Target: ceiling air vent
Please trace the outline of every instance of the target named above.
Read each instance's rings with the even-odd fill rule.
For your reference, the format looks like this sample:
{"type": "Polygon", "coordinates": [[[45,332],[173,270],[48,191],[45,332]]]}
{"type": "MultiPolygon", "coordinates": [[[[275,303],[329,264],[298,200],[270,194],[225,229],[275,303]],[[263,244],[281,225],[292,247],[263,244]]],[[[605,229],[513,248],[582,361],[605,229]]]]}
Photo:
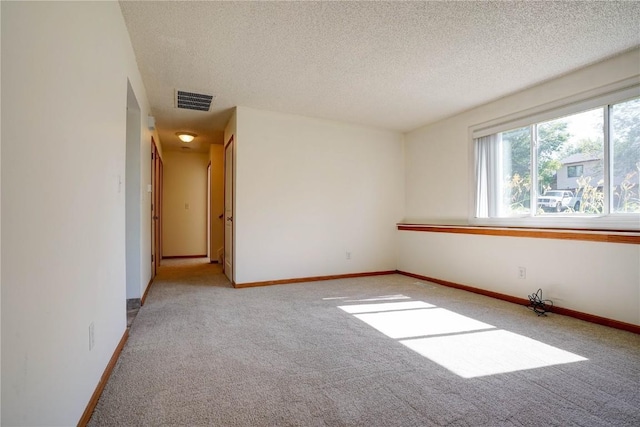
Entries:
{"type": "Polygon", "coordinates": [[[177,108],[194,110],[201,111],[209,111],[214,96],[210,95],[202,94],[191,92],[176,90],[176,100],[175,98],[177,108]]]}

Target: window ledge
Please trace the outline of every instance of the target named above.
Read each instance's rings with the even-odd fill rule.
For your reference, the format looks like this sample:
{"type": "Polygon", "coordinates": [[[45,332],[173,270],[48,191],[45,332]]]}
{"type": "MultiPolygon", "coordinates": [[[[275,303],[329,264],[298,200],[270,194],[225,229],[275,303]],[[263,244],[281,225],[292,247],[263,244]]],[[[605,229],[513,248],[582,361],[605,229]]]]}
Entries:
{"type": "Polygon", "coordinates": [[[397,229],[401,231],[431,232],[440,233],[465,234],[479,235],[550,239],[588,241],[610,243],[640,244],[640,232],[625,230],[604,230],[560,228],[507,227],[500,227],[467,225],[463,226],[459,225],[425,224],[397,223],[397,229]]]}
{"type": "Polygon", "coordinates": [[[599,216],[555,214],[550,214],[543,216],[502,218],[469,218],[469,225],[483,227],[508,228],[540,229],[559,230],[584,231],[621,232],[640,232],[640,214],[632,213],[627,214],[615,214],[599,216]]]}

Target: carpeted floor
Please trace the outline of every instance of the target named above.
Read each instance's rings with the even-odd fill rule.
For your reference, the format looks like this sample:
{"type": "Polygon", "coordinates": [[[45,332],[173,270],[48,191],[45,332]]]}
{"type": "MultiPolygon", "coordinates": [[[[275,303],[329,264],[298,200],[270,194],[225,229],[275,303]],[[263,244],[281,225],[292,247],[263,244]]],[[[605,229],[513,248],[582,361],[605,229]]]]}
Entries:
{"type": "Polygon", "coordinates": [[[554,314],[540,318],[524,307],[398,275],[394,275],[233,290],[217,265],[192,260],[163,264],[144,305],[133,322],[128,341],[90,421],[90,426],[445,426],[640,426],[640,336],[554,314]]]}

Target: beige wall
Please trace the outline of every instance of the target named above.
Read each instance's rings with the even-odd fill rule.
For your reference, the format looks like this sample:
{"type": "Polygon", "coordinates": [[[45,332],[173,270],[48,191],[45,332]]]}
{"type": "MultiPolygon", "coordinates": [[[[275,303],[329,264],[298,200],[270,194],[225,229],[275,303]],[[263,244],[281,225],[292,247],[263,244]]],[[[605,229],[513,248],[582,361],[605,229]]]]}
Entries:
{"type": "Polygon", "coordinates": [[[404,195],[402,134],[331,121],[238,107],[237,111],[235,228],[235,279],[237,283],[388,270],[395,270],[395,223],[402,218],[404,195]],[[351,252],[351,259],[347,259],[346,252],[351,252]]]}
{"type": "Polygon", "coordinates": [[[164,172],[163,211],[163,256],[187,256],[200,255],[207,256],[207,167],[209,160],[209,155],[205,153],[189,153],[170,151],[165,151],[163,159],[164,172]]]}
{"type": "MultiPolygon", "coordinates": [[[[125,183],[127,80],[131,85],[140,107],[141,211],[148,212],[149,202],[145,190],[150,178],[150,133],[146,127],[149,106],[118,2],[1,2],[2,71],[2,222],[2,425],[76,425],[126,328],[125,221],[125,183]],[[95,346],[89,351],[89,326],[94,323],[95,346]]],[[[142,221],[140,259],[150,260],[150,224],[142,221]]],[[[145,261],[140,272],[148,282],[150,264],[145,261]]]]}
{"type": "MultiPolygon", "coordinates": [[[[634,324],[640,324],[640,246],[632,245],[519,238],[422,233],[399,231],[398,269],[409,272],[460,283],[523,298],[541,288],[545,297],[564,307],[634,324]],[[527,268],[527,279],[518,279],[517,272],[520,266],[527,268]]],[[[574,95],[625,79],[640,76],[640,51],[636,50],[622,55],[420,129],[406,135],[406,192],[405,213],[407,222],[466,224],[472,210],[473,190],[470,127],[488,121],[574,95]]]]}
{"type": "Polygon", "coordinates": [[[219,218],[220,215],[224,213],[224,149],[223,145],[213,143],[210,147],[211,177],[210,189],[211,215],[211,236],[210,238],[211,246],[210,261],[218,261],[218,250],[224,246],[224,218],[219,218]]]}

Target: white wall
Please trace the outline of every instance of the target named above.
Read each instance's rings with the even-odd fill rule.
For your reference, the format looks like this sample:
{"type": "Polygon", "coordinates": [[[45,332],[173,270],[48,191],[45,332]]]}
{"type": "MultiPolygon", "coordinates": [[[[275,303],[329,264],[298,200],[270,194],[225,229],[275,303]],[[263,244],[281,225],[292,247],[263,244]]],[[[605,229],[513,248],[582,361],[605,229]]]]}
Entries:
{"type": "Polygon", "coordinates": [[[127,299],[141,298],[141,264],[140,260],[141,242],[140,224],[141,220],[141,193],[140,189],[141,175],[140,170],[141,166],[140,161],[141,154],[140,150],[141,132],[141,112],[134,91],[128,83],[127,98],[126,145],[125,179],[124,180],[126,220],[126,285],[127,299]]]}
{"type": "Polygon", "coordinates": [[[211,245],[210,261],[214,261],[218,260],[218,250],[224,246],[224,217],[219,219],[219,215],[224,213],[224,146],[220,144],[212,144],[209,151],[211,166],[210,199],[211,205],[211,235],[210,239],[211,245]]]}
{"type": "MultiPolygon", "coordinates": [[[[0,243],[0,330],[1,332],[2,306],[1,299],[2,291],[1,293],[2,285],[2,273],[1,269],[2,261],[2,246],[0,243]]],[[[2,399],[1,386],[0,389],[0,424],[2,419],[2,399]]],[[[1,187],[1,175],[2,177],[1,168],[1,144],[2,138],[0,135],[0,189],[1,187]]],[[[1,204],[1,196],[0,198],[0,236],[2,235],[1,228],[2,221],[1,220],[1,211],[2,213],[1,204]]],[[[2,366],[2,351],[1,338],[0,341],[0,366],[2,366]]],[[[0,56],[0,82],[1,80],[1,73],[2,65],[1,54],[0,56]]],[[[0,23],[2,20],[2,9],[0,6],[0,23]]],[[[1,103],[0,101],[0,118],[1,116],[1,103]]],[[[0,99],[1,97],[1,85],[0,83],[0,99]]],[[[1,23],[0,26],[1,29],[1,23]]]]}
{"type": "Polygon", "coordinates": [[[249,282],[375,271],[395,270],[395,224],[402,216],[404,195],[402,134],[323,120],[237,107],[236,167],[235,252],[235,281],[240,284],[249,282]],[[351,251],[351,259],[347,260],[345,254],[351,251]]]}
{"type": "MultiPolygon", "coordinates": [[[[118,2],[33,3],[29,2],[2,2],[2,141],[2,345],[2,425],[76,425],[126,328],[125,249],[125,159],[127,84],[128,79],[140,105],[142,121],[146,121],[149,107],[118,2]],[[93,321],[95,328],[95,346],[90,352],[88,327],[93,321]]],[[[146,152],[151,133],[143,126],[141,152],[146,152]]],[[[141,241],[150,240],[150,228],[143,223],[141,241]]],[[[143,266],[141,274],[149,274],[150,269],[143,266]]],[[[140,192],[148,180],[142,178],[140,192]]]]}
{"type": "Polygon", "coordinates": [[[553,300],[555,305],[620,321],[640,325],[640,245],[474,235],[399,231],[399,254],[398,270],[449,281],[518,297],[524,298],[542,288],[544,298],[553,300]],[[526,267],[526,280],[517,279],[519,266],[526,267]]]}
{"type": "Polygon", "coordinates": [[[206,153],[189,153],[170,151],[166,151],[163,158],[164,174],[163,205],[163,256],[188,256],[199,255],[206,256],[207,250],[207,167],[210,156],[206,153]]]}
{"type": "MultiPolygon", "coordinates": [[[[525,298],[541,286],[546,297],[565,307],[640,325],[640,248],[636,245],[629,245],[481,236],[467,236],[399,231],[399,256],[398,269],[525,298]],[[517,280],[517,266],[527,267],[527,280],[517,280]]],[[[406,222],[467,224],[470,211],[473,187],[470,183],[470,127],[488,121],[574,95],[640,74],[640,49],[622,55],[420,129],[406,135],[406,222]]]]}

